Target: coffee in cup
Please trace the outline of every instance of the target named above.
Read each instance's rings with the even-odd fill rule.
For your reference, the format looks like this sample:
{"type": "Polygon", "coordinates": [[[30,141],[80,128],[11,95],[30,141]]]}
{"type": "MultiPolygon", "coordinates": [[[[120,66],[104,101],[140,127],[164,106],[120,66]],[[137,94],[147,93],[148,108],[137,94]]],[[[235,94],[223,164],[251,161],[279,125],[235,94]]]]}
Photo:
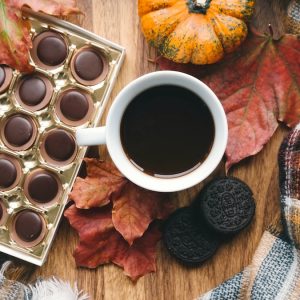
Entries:
{"type": "Polygon", "coordinates": [[[215,94],[201,81],[187,74],[171,71],[160,71],[145,75],[133,81],[122,90],[116,98],[111,107],[108,114],[105,127],[83,129],[79,129],[76,136],[78,145],[93,145],[106,144],[111,157],[118,169],[130,180],[140,186],[151,190],[163,192],[177,191],[188,188],[200,182],[210,175],[217,166],[222,158],[226,148],[228,132],[226,116],[222,106],[215,94]]]}

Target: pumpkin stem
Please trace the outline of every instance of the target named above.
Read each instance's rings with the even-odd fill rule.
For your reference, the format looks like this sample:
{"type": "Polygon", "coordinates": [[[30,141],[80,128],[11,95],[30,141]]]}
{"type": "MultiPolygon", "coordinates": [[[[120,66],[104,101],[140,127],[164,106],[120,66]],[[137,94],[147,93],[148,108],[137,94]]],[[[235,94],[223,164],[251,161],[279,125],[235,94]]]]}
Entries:
{"type": "Polygon", "coordinates": [[[194,0],[194,4],[195,6],[204,8],[206,4],[206,0],[194,0]]]}
{"type": "Polygon", "coordinates": [[[211,0],[187,0],[187,5],[191,13],[197,13],[206,14],[206,12],[210,5],[211,0]]]}

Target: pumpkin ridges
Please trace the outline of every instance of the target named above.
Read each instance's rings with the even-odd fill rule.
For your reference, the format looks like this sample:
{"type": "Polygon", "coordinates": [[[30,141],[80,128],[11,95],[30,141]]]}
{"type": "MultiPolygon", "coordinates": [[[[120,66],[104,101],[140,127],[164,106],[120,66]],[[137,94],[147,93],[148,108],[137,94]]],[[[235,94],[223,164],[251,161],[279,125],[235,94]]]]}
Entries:
{"type": "Polygon", "coordinates": [[[247,35],[247,27],[245,23],[241,20],[230,16],[229,15],[219,14],[210,13],[210,18],[213,25],[214,29],[220,40],[223,46],[225,53],[231,53],[243,42],[247,35]]]}
{"type": "Polygon", "coordinates": [[[211,19],[214,25],[214,29],[220,40],[223,46],[225,53],[233,52],[236,48],[240,46],[245,39],[247,35],[248,31],[247,25],[241,20],[230,16],[218,14],[211,19]]]}
{"type": "Polygon", "coordinates": [[[151,12],[145,15],[141,19],[142,29],[144,34],[146,38],[150,43],[152,45],[160,49],[163,45],[165,40],[168,36],[168,35],[172,33],[178,24],[183,21],[189,16],[187,11],[185,8],[185,2],[180,1],[175,5],[171,7],[162,9],[151,12]]]}
{"type": "MultiPolygon", "coordinates": [[[[177,3],[179,1],[177,0],[154,0],[150,1],[138,1],[138,10],[139,16],[142,16],[152,11],[155,11],[164,8],[169,7],[177,3]]],[[[181,1],[183,0],[179,0],[181,1]]]]}
{"type": "Polygon", "coordinates": [[[235,17],[239,19],[247,19],[252,15],[253,11],[254,4],[254,0],[215,0],[211,2],[211,8],[213,8],[216,12],[228,15],[235,17]]]}
{"type": "Polygon", "coordinates": [[[224,56],[224,53],[228,53],[234,50],[240,45],[247,35],[247,27],[244,22],[252,13],[255,0],[211,0],[210,4],[205,11],[191,10],[192,0],[138,0],[139,8],[139,12],[141,19],[142,30],[150,45],[155,46],[160,51],[162,55],[176,62],[186,63],[191,62],[195,64],[208,64],[216,62],[224,56]]]}
{"type": "Polygon", "coordinates": [[[207,24],[201,31],[201,24],[198,19],[194,22],[198,22],[198,34],[197,39],[195,43],[195,47],[191,58],[191,62],[195,64],[211,64],[216,62],[220,60],[224,55],[224,51],[222,45],[215,32],[213,27],[210,23],[209,17],[204,16],[205,20],[202,24],[207,24]],[[203,32],[209,33],[211,37],[207,36],[205,40],[204,38],[203,32]],[[205,29],[206,26],[206,31],[205,29]]]}
{"type": "Polygon", "coordinates": [[[179,24],[165,41],[161,51],[164,56],[176,62],[182,63],[186,63],[190,62],[198,64],[210,64],[219,60],[223,54],[222,46],[210,23],[204,15],[200,16],[195,14],[190,14],[189,18],[179,24]]]}

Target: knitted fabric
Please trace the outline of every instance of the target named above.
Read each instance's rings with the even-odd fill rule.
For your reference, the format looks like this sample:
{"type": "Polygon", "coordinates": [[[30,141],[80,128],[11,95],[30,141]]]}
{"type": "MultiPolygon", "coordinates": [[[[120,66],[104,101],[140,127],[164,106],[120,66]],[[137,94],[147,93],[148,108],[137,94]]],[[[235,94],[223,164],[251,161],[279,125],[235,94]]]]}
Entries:
{"type": "Polygon", "coordinates": [[[286,29],[288,33],[296,34],[300,34],[300,0],[291,0],[291,2],[290,2],[287,10],[286,25],[286,29]]]}
{"type": "Polygon", "coordinates": [[[284,227],[284,232],[279,236],[267,231],[265,232],[255,253],[250,265],[243,271],[211,291],[200,297],[199,300],[242,300],[246,299],[257,300],[285,300],[300,299],[300,250],[300,209],[300,123],[287,137],[283,142],[279,151],[279,171],[280,197],[284,227]]]}

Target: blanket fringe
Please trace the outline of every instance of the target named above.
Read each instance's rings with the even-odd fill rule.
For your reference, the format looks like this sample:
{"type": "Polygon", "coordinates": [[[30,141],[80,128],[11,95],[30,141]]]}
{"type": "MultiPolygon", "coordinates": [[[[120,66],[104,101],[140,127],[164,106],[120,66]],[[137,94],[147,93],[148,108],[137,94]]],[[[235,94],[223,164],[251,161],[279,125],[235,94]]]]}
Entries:
{"type": "Polygon", "coordinates": [[[77,286],[75,283],[74,288],[68,283],[53,277],[47,280],[39,281],[34,284],[29,286],[32,293],[32,300],[55,300],[59,299],[70,300],[89,300],[90,298],[85,294],[81,291],[79,291],[77,286]]]}

